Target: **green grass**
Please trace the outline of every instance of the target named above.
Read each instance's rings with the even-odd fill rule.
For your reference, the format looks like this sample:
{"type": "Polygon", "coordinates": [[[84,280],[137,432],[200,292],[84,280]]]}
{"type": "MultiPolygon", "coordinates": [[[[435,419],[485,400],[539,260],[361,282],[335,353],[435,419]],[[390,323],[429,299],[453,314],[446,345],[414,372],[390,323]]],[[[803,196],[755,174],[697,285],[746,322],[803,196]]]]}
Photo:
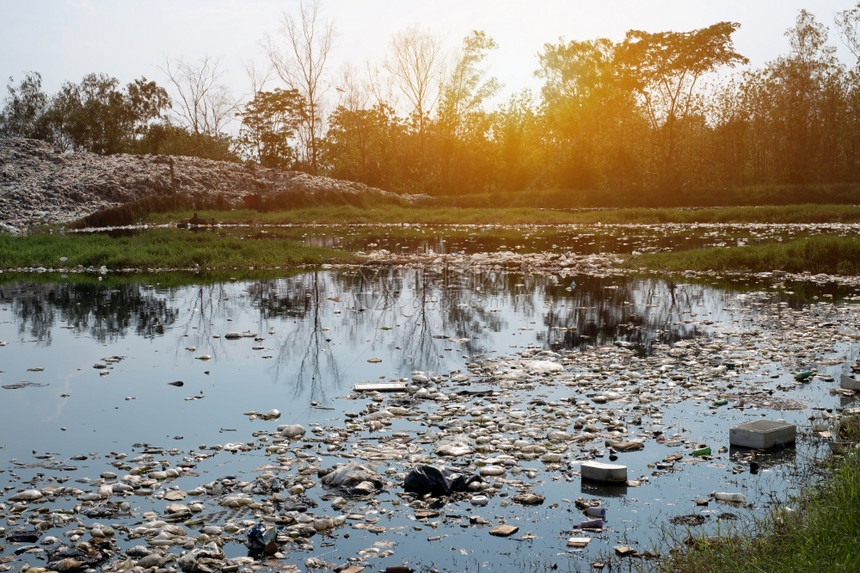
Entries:
{"type": "MultiPolygon", "coordinates": [[[[714,538],[694,537],[686,543],[680,542],[661,565],[660,570],[681,573],[705,571],[717,573],[745,573],[749,572],[792,573],[799,571],[860,572],[860,459],[860,451],[855,446],[844,458],[832,458],[832,475],[800,497],[771,512],[750,531],[741,534],[714,538]]],[[[852,417],[843,420],[840,434],[843,439],[851,439],[855,445],[860,437],[860,418],[852,417]]]]}
{"type": "Polygon", "coordinates": [[[215,270],[259,268],[287,268],[300,265],[316,265],[326,262],[351,261],[351,255],[342,251],[305,246],[294,241],[209,232],[194,233],[175,229],[153,229],[131,235],[114,237],[103,234],[37,234],[24,237],[0,235],[0,268],[9,269],[40,266],[58,269],[72,269],[76,267],[107,267],[112,270],[127,269],[190,269],[215,270]]]}
{"type": "MultiPolygon", "coordinates": [[[[727,223],[860,223],[860,206],[807,204],[782,206],[685,209],[652,209],[648,208],[561,210],[526,208],[456,208],[383,206],[368,208],[359,208],[341,205],[268,212],[259,212],[245,209],[226,211],[202,211],[197,214],[204,219],[214,219],[220,222],[263,224],[392,224],[401,223],[424,224],[496,224],[505,225],[528,224],[596,224],[727,223]]],[[[151,223],[168,223],[189,218],[192,212],[152,213],[142,220],[151,223]]]]}
{"type": "Polygon", "coordinates": [[[752,246],[710,248],[681,251],[642,254],[628,259],[628,266],[647,270],[674,273],[688,271],[745,272],[752,273],[779,270],[792,273],[809,272],[815,274],[821,273],[845,275],[860,275],[860,236],[816,236],[784,242],[776,242],[752,246]]]}

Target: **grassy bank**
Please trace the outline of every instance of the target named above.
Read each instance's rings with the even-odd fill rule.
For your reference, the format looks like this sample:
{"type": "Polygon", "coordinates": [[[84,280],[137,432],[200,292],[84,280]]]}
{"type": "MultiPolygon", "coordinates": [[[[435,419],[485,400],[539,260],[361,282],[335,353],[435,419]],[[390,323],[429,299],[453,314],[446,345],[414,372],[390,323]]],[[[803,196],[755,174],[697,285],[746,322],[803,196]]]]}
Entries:
{"type": "Polygon", "coordinates": [[[135,268],[140,269],[246,269],[250,267],[285,268],[301,265],[316,265],[326,262],[340,262],[350,260],[351,254],[333,249],[310,247],[294,241],[261,237],[249,239],[239,235],[209,232],[194,233],[175,229],[152,229],[144,232],[114,237],[103,234],[37,234],[24,237],[0,235],[0,268],[14,268],[40,266],[58,269],[80,267],[99,267],[103,265],[111,269],[135,268]]]}
{"type": "MultiPolygon", "coordinates": [[[[278,224],[371,224],[378,223],[389,224],[402,223],[425,224],[491,224],[508,225],[531,224],[597,224],[732,223],[762,223],[777,224],[800,223],[860,223],[860,206],[803,204],[782,206],[685,209],[656,209],[642,208],[575,210],[556,210],[529,208],[431,208],[403,207],[390,205],[371,208],[358,208],[344,205],[328,206],[269,212],[259,212],[247,209],[227,211],[200,211],[198,217],[231,223],[278,224]]],[[[191,217],[191,212],[150,213],[142,221],[157,224],[174,222],[191,217]]]]}
{"type": "MultiPolygon", "coordinates": [[[[802,498],[790,501],[761,520],[755,529],[741,535],[710,538],[693,536],[679,543],[669,557],[662,563],[661,570],[676,573],[692,573],[700,571],[719,573],[758,573],[765,571],[772,573],[793,573],[799,571],[860,572],[860,451],[855,446],[846,456],[827,459],[831,476],[822,483],[813,487],[802,498]]],[[[860,417],[855,416],[842,419],[836,435],[844,442],[855,445],[860,441],[860,417]]]]}
{"type": "Polygon", "coordinates": [[[739,247],[724,247],[644,254],[631,258],[627,263],[631,267],[655,271],[677,273],[686,271],[749,272],[753,273],[777,270],[793,273],[807,272],[846,275],[860,275],[860,236],[817,236],[791,241],[739,247]]]}

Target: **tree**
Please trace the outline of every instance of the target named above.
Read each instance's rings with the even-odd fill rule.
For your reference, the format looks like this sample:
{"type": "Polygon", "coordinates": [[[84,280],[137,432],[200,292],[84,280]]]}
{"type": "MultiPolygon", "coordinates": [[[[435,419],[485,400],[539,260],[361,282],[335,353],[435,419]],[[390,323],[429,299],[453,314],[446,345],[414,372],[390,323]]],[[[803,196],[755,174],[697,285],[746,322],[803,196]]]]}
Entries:
{"type": "Polygon", "coordinates": [[[237,108],[237,103],[226,86],[221,81],[222,72],[219,60],[206,55],[196,64],[189,63],[180,58],[174,62],[168,59],[163,70],[177,94],[176,103],[173,109],[178,118],[180,124],[184,124],[192,134],[214,137],[221,136],[228,122],[233,118],[237,108]]]}
{"type": "Polygon", "coordinates": [[[854,8],[838,12],[835,18],[838,33],[841,39],[858,61],[860,65],[860,3],[854,8]]]}
{"type": "Polygon", "coordinates": [[[297,90],[288,90],[276,89],[272,91],[259,91],[238,115],[243,122],[240,130],[239,143],[245,153],[264,167],[290,168],[297,158],[296,150],[291,144],[297,129],[306,116],[305,101],[297,90]]]}
{"type": "Polygon", "coordinates": [[[547,129],[545,136],[556,154],[564,154],[559,160],[553,161],[547,175],[550,181],[562,187],[584,189],[593,188],[598,184],[600,164],[625,143],[614,132],[613,126],[624,119],[624,112],[630,108],[628,98],[622,98],[614,62],[616,45],[606,39],[544,45],[544,51],[539,54],[540,68],[535,74],[545,80],[541,92],[543,100],[542,110],[547,129]],[[611,149],[601,149],[601,143],[611,139],[611,149]]]}
{"type": "Polygon", "coordinates": [[[637,93],[653,130],[657,136],[658,147],[662,155],[658,164],[663,184],[672,187],[677,186],[680,167],[675,164],[680,123],[689,116],[695,101],[695,89],[702,76],[722,66],[732,66],[749,61],[734,50],[731,36],[741,25],[731,22],[722,22],[690,32],[668,32],[652,33],[636,30],[628,31],[624,41],[616,49],[615,62],[622,73],[623,86],[637,93]]]}
{"type": "Polygon", "coordinates": [[[384,104],[379,104],[370,109],[350,109],[344,106],[337,107],[329,118],[329,126],[323,148],[323,159],[329,173],[333,177],[362,182],[368,185],[400,191],[406,178],[404,166],[407,162],[403,158],[403,147],[402,143],[405,133],[404,127],[392,108],[384,104]]]}
{"type": "Polygon", "coordinates": [[[419,136],[423,136],[431,113],[438,99],[441,79],[444,68],[442,56],[441,43],[431,35],[416,28],[410,28],[396,35],[391,39],[389,56],[383,66],[409,101],[412,107],[411,112],[413,123],[419,136]]]}
{"type": "Polygon", "coordinates": [[[462,48],[448,76],[442,85],[437,118],[434,125],[436,138],[441,189],[449,193],[471,190],[482,187],[488,169],[488,144],[487,138],[491,125],[489,114],[482,108],[487,99],[495,95],[501,87],[499,81],[493,77],[487,78],[483,64],[489,51],[498,47],[494,40],[481,31],[474,31],[464,38],[462,48]]]}
{"type": "Polygon", "coordinates": [[[29,72],[16,88],[12,84],[14,78],[10,77],[7,87],[8,93],[3,109],[0,113],[0,134],[8,136],[41,139],[48,139],[49,137],[46,115],[48,108],[48,97],[41,89],[41,75],[36,72],[29,72]]]}
{"type": "Polygon", "coordinates": [[[303,153],[306,164],[312,173],[318,172],[320,151],[319,146],[322,135],[323,122],[322,113],[322,99],[324,88],[322,81],[328,56],[333,42],[334,31],[332,22],[325,24],[319,21],[320,4],[318,0],[312,0],[308,3],[299,0],[299,22],[291,15],[284,13],[280,34],[285,42],[285,48],[279,48],[270,38],[267,47],[269,58],[278,77],[291,89],[295,90],[304,98],[306,110],[303,121],[303,153]]]}

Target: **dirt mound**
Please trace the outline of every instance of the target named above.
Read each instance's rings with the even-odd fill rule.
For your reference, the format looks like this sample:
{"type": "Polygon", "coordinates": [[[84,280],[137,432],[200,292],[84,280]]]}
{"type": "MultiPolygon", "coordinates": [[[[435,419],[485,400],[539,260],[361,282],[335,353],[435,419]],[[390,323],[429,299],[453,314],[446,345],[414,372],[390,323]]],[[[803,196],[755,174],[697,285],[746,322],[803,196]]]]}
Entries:
{"type": "Polygon", "coordinates": [[[217,205],[223,207],[242,207],[249,196],[253,197],[251,205],[269,200],[280,206],[289,206],[289,197],[301,195],[306,199],[341,196],[352,202],[359,197],[375,196],[396,201],[412,202],[416,198],[400,196],[361,184],[302,173],[190,157],[116,154],[107,157],[85,152],[61,153],[46,142],[20,138],[0,138],[0,232],[19,233],[34,225],[69,223],[112,208],[153,198],[169,204],[171,198],[181,198],[181,204],[201,208],[217,205]]]}

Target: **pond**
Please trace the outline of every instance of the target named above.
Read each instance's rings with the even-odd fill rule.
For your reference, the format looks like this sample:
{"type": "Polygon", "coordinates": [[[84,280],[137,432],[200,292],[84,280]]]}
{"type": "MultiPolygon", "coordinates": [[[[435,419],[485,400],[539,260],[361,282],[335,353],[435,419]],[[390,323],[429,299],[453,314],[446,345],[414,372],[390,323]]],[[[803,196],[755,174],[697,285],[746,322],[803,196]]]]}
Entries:
{"type": "Polygon", "coordinates": [[[376,570],[403,564],[418,570],[590,570],[593,563],[614,560],[618,568],[648,567],[648,553],[666,539],[742,526],[786,499],[816,470],[833,418],[854,399],[838,387],[860,352],[858,293],[766,283],[737,289],[632,276],[567,276],[384,265],[303,272],[276,278],[174,286],[71,276],[8,279],[0,287],[0,509],[4,522],[0,545],[10,567],[44,566],[55,547],[102,535],[106,526],[114,546],[103,567],[157,551],[164,566],[215,539],[228,559],[248,556],[247,531],[254,523],[283,524],[277,553],[241,561],[243,567],[282,570],[354,565],[376,570]],[[797,426],[797,444],[771,454],[729,448],[729,428],[737,423],[761,419],[786,421],[797,426]],[[421,466],[450,467],[483,478],[477,489],[426,499],[404,492],[404,476],[421,466]],[[322,485],[321,473],[347,462],[367,462],[379,476],[380,487],[370,495],[347,495],[322,485]],[[579,463],[593,459],[627,465],[628,483],[610,488],[581,480],[579,463]],[[607,518],[601,530],[577,530],[584,503],[601,503],[607,518]],[[406,385],[406,392],[362,392],[354,386],[368,382],[406,385]],[[163,544],[167,532],[145,533],[147,524],[168,522],[185,531],[163,544]],[[710,497],[712,492],[743,493],[744,504],[727,504],[710,497]],[[519,528],[507,538],[489,534],[500,523],[519,528]],[[617,558],[616,546],[632,547],[636,557],[617,558]],[[642,443],[635,451],[618,451],[617,441],[642,443]],[[590,537],[586,547],[568,546],[570,537],[590,537]],[[41,493],[32,500],[10,499],[32,489],[41,493]],[[441,454],[444,443],[462,448],[453,455],[441,454]],[[36,532],[36,538],[16,541],[20,532],[36,532]],[[712,455],[691,454],[706,445],[712,455]]]}

